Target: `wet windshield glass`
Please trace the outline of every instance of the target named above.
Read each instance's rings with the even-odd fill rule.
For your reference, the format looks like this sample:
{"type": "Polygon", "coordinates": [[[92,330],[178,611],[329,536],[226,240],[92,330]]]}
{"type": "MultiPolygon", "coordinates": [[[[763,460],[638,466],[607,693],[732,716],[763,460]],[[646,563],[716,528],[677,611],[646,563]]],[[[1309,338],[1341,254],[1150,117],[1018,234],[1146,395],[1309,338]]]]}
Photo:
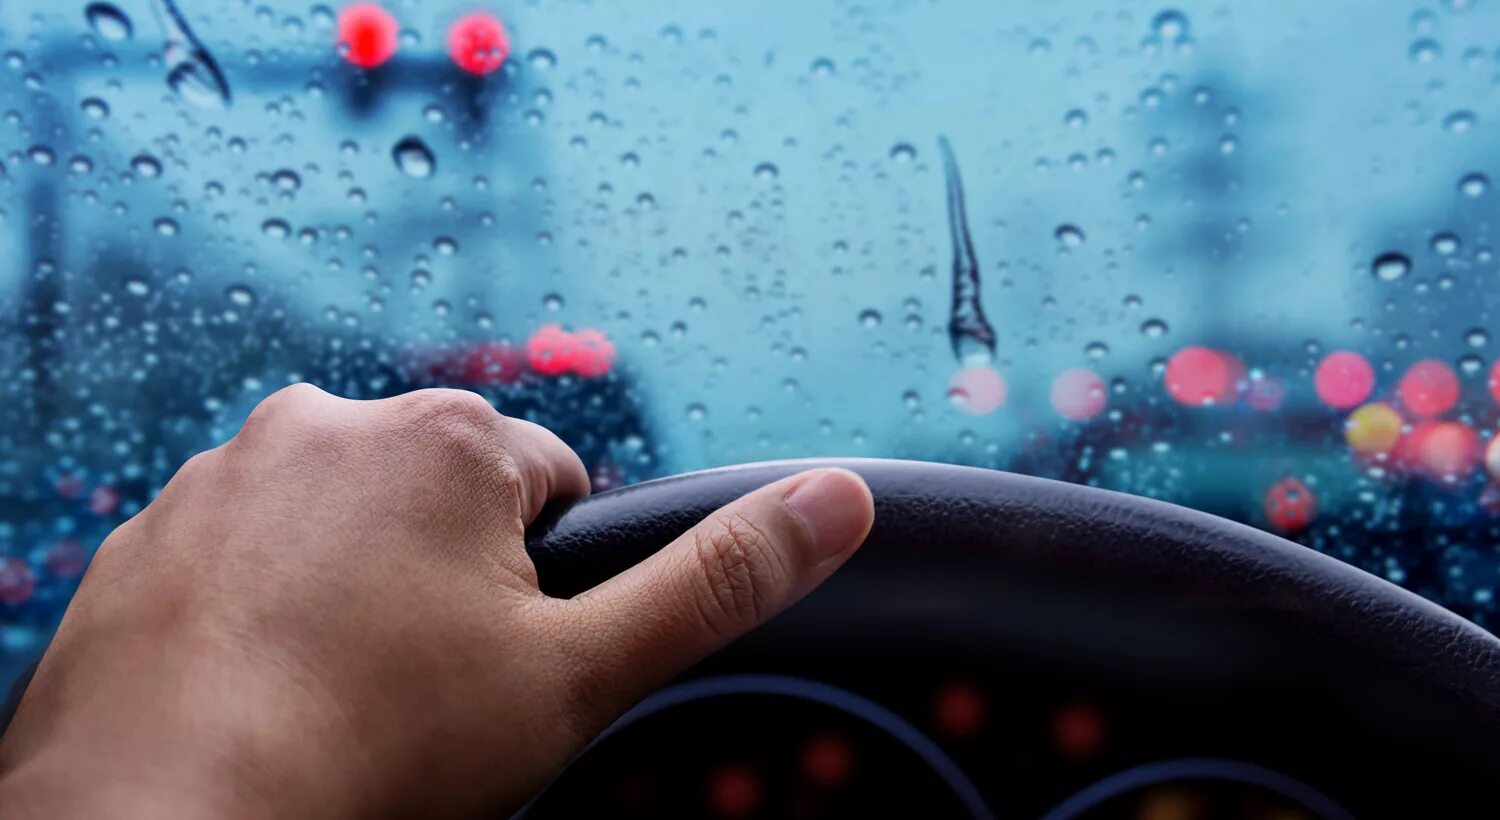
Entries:
{"type": "Polygon", "coordinates": [[[1490,114],[1500,63],[1494,42],[1500,3],[1343,1],[1305,4],[889,2],[387,4],[96,2],[5,1],[0,12],[0,658],[26,658],[46,638],[102,537],[149,501],[187,456],[229,438],[258,399],[296,380],[367,399],[437,384],[479,390],[503,411],[551,426],[580,452],[599,490],[681,471],[763,459],[831,455],[926,459],[1023,472],[1174,501],[1285,534],[1490,624],[1500,506],[1492,307],[1500,292],[1489,230],[1497,212],[1490,114]]]}

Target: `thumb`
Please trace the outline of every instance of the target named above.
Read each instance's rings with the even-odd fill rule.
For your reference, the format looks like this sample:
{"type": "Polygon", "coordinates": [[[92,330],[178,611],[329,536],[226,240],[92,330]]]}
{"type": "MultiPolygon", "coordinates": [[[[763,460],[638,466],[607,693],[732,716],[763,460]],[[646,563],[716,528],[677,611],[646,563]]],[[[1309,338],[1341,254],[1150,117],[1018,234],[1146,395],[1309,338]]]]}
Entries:
{"type": "Polygon", "coordinates": [[[569,602],[583,659],[575,673],[593,679],[578,682],[598,697],[600,707],[623,709],[698,660],[764,622],[807,594],[840,566],[864,540],[874,522],[873,500],[863,480],[846,469],[818,469],[777,481],[729,503],[645,561],[569,602]]]}

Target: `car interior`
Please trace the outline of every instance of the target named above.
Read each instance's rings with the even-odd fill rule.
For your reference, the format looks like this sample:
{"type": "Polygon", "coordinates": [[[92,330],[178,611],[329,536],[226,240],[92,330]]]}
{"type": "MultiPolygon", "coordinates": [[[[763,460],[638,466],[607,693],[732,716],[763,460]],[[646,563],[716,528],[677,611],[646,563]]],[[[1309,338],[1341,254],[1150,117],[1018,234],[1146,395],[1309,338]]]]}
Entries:
{"type": "Polygon", "coordinates": [[[875,526],[859,555],[807,599],[656,692],[611,726],[519,817],[925,817],[1171,820],[1490,816],[1500,802],[1500,654],[1494,593],[1500,582],[1500,341],[1500,267],[1487,235],[1500,217],[1488,143],[1500,81],[1500,4],[1487,0],[1161,1],[832,0],[826,3],[561,0],[310,2],[303,0],[5,0],[0,6],[0,671],[10,716],[95,550],[194,454],[227,441],[261,398],[297,381],[360,400],[453,386],[558,433],[589,469],[593,496],[550,506],[525,535],[544,593],[570,598],[631,567],[742,493],[813,466],[842,466],[863,476],[875,496],[875,526]]]}

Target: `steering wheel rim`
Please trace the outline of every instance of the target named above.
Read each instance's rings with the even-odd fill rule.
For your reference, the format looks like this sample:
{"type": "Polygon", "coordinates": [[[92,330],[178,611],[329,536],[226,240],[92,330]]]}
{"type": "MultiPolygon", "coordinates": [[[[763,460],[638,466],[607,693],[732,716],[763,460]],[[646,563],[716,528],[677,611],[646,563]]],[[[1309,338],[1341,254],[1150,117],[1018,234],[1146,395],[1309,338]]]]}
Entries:
{"type": "Polygon", "coordinates": [[[924,462],[877,459],[807,459],[755,463],[684,474],[605,492],[576,503],[550,507],[526,535],[544,592],[557,597],[574,596],[645,558],[722,505],[763,484],[814,467],[841,467],[859,473],[871,487],[877,511],[874,526],[860,555],[889,553],[976,554],[1012,573],[1102,579],[1111,587],[1148,595],[1207,602],[1221,609],[1241,612],[1368,658],[1380,668],[1439,694],[1480,728],[1500,729],[1500,638],[1428,600],[1339,560],[1254,528],[1165,502],[1073,484],[991,470],[924,462]]]}

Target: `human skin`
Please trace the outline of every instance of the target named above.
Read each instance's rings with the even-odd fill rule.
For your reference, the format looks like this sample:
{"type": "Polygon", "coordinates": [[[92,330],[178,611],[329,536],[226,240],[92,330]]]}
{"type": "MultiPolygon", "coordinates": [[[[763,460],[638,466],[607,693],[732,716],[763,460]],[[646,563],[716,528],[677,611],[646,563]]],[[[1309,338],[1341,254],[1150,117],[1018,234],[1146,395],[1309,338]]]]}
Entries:
{"type": "Polygon", "coordinates": [[[233,440],[189,460],[148,507],[116,530],[98,550],[0,746],[0,816],[11,818],[461,817],[519,808],[619,714],[691,664],[776,614],[828,577],[861,544],[873,521],[872,497],[860,478],[845,470],[815,470],[770,484],[724,507],[642,563],[572,600],[545,597],[524,547],[523,532],[548,500],[586,496],[589,478],[575,454],[545,428],[497,414],[480,396],[462,391],[426,390],[377,401],[349,401],[296,384],[262,401],[233,440]]]}

